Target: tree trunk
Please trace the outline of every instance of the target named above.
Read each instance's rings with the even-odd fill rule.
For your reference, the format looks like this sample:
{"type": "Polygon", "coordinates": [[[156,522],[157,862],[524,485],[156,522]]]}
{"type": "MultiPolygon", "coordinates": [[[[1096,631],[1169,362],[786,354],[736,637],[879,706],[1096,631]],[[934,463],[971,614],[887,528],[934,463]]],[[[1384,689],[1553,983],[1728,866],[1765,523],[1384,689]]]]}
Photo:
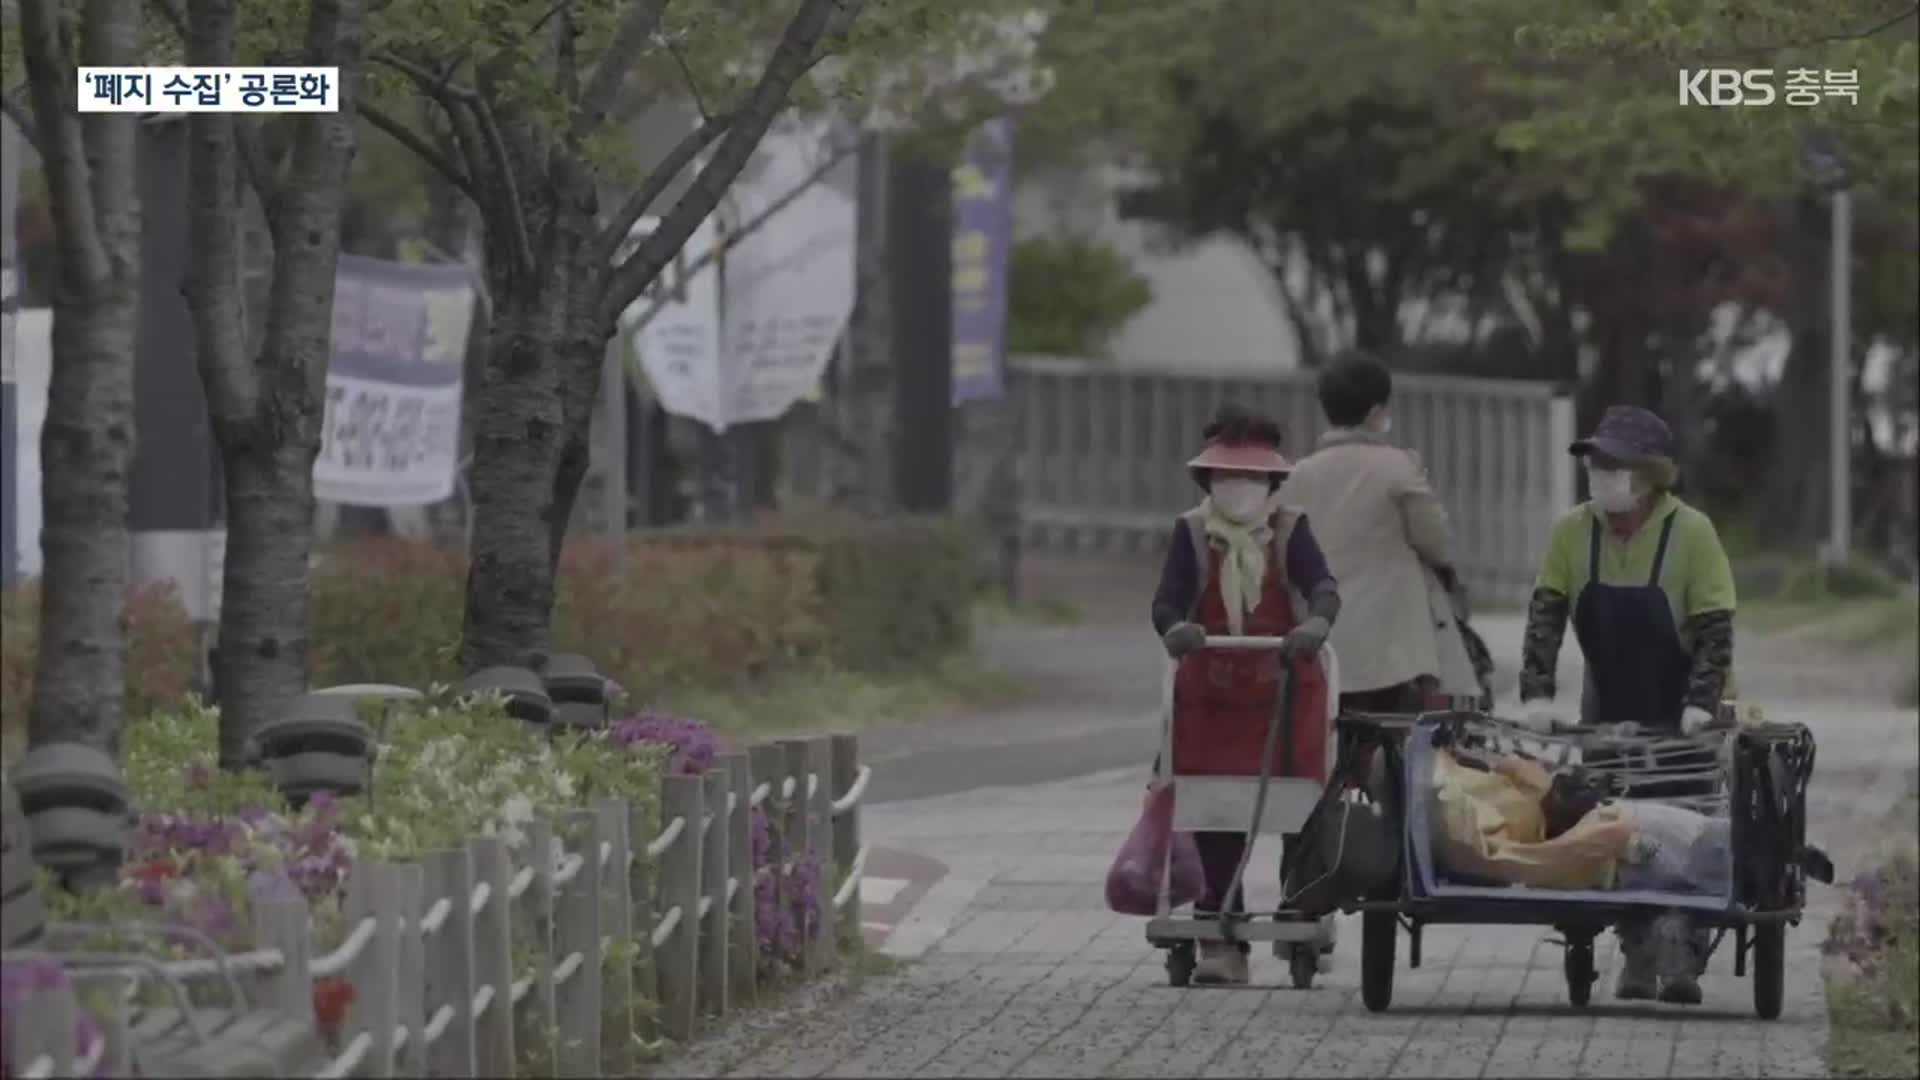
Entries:
{"type": "MultiPolygon", "coordinates": [[[[274,239],[272,278],[258,357],[250,354],[240,288],[241,130],[234,116],[197,113],[193,118],[191,211],[198,245],[188,282],[200,363],[222,461],[228,537],[214,674],[220,697],[219,762],[224,769],[240,766],[251,731],[282,713],[307,686],[309,568],[314,502],[311,473],[321,440],[322,399],[331,343],[332,311],[348,171],[356,149],[353,106],[362,41],[362,0],[311,0],[304,44],[306,63],[341,68],[341,111],[292,117],[292,164],[283,185],[261,192],[274,239]]],[[[189,57],[202,65],[233,64],[237,4],[232,0],[192,0],[189,57]]]]}
{"type": "MultiPolygon", "coordinates": [[[[53,298],[53,367],[42,437],[44,566],[40,602],[39,641],[28,733],[30,746],[72,739],[114,751],[123,715],[126,669],[125,608],[128,579],[127,486],[133,447],[133,367],[138,298],[140,208],[136,184],[137,115],[78,113],[75,45],[63,28],[65,3],[55,0],[21,0],[21,40],[56,235],[57,280],[53,298]]],[[[89,66],[128,67],[139,63],[140,8],[114,0],[87,0],[79,17],[78,63],[89,66]]]]}
{"type": "Polygon", "coordinates": [[[473,525],[465,602],[462,659],[468,673],[493,664],[524,665],[547,646],[555,573],[554,535],[564,536],[564,525],[555,531],[556,485],[567,436],[560,380],[564,360],[559,345],[567,300],[567,273],[544,274],[539,287],[518,295],[501,280],[493,292],[505,300],[495,311],[482,378],[473,393],[474,455],[471,470],[473,525]]]}

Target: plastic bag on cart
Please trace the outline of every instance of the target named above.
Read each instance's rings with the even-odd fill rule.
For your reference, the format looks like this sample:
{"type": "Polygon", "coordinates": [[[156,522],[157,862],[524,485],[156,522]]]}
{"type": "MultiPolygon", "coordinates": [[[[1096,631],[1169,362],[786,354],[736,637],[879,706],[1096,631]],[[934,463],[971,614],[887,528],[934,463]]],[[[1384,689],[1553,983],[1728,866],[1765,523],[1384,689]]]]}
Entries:
{"type": "Polygon", "coordinates": [[[1634,827],[1633,837],[1621,865],[1617,887],[1624,890],[1639,890],[1720,896],[1732,893],[1731,823],[1727,818],[1709,816],[1689,808],[1653,801],[1633,801],[1620,804],[1623,815],[1634,827]]]}
{"type": "Polygon", "coordinates": [[[1548,840],[1541,798],[1551,789],[1551,776],[1536,763],[1503,757],[1490,772],[1464,766],[1443,749],[1433,753],[1431,841],[1436,863],[1450,874],[1480,881],[1558,889],[1611,889],[1618,866],[1633,838],[1634,826],[1612,803],[1590,812],[1565,833],[1548,840]]]}
{"type": "Polygon", "coordinates": [[[1120,850],[1107,875],[1105,889],[1110,909],[1121,915],[1154,916],[1164,867],[1170,876],[1168,893],[1170,909],[1198,901],[1206,889],[1198,848],[1191,834],[1173,831],[1174,787],[1162,782],[1150,787],[1141,816],[1120,850]]]}

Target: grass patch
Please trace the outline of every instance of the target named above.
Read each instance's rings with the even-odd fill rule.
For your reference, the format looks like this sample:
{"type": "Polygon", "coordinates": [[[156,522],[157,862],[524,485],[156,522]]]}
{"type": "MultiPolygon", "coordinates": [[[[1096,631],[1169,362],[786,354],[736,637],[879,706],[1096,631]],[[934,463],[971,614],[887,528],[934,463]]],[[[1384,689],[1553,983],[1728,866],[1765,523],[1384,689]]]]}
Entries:
{"type": "Polygon", "coordinates": [[[828,668],[775,676],[758,685],[728,690],[690,689],[668,694],[658,705],[678,714],[697,718],[719,731],[750,736],[787,736],[831,730],[856,731],[881,724],[911,722],[954,708],[991,708],[1015,702],[1025,690],[1021,679],[988,669],[970,654],[957,654],[926,668],[889,676],[865,675],[828,668]]]}
{"type": "Polygon", "coordinates": [[[1920,1076],[1920,861],[1920,851],[1909,834],[1920,802],[1912,790],[1888,821],[1889,827],[1908,836],[1877,869],[1855,881],[1849,892],[1847,911],[1829,927],[1828,951],[1838,961],[1825,965],[1830,1030],[1826,1053],[1830,1076],[1870,1078],[1920,1076]]]}

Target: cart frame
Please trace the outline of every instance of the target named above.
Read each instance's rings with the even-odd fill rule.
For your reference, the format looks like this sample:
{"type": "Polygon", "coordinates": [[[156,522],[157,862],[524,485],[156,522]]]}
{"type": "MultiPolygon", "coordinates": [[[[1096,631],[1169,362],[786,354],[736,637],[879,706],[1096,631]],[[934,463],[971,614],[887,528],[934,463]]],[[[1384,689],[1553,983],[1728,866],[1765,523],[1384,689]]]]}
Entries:
{"type": "MultiPolygon", "coordinates": [[[[1734,897],[1725,909],[1687,908],[1694,925],[1714,932],[1702,966],[1729,931],[1734,937],[1734,975],[1751,979],[1754,1010],[1762,1020],[1778,1019],[1784,1001],[1785,931],[1803,918],[1807,858],[1805,793],[1815,760],[1812,736],[1803,725],[1762,725],[1742,727],[1732,734],[1733,752],[1727,779],[1732,836],[1734,897]],[[1791,764],[1782,755],[1798,752],[1804,758],[1791,764]]],[[[1406,831],[1406,780],[1402,749],[1409,734],[1431,730],[1432,721],[1447,714],[1344,714],[1338,720],[1340,754],[1388,752],[1392,819],[1401,852],[1396,895],[1359,899],[1340,905],[1342,912],[1361,914],[1362,999],[1371,1012],[1384,1012],[1391,1004],[1399,930],[1407,930],[1410,968],[1421,966],[1422,929],[1428,925],[1548,925],[1560,931],[1569,1000],[1576,1007],[1588,1006],[1598,974],[1594,953],[1594,938],[1624,918],[1647,912],[1652,904],[1533,897],[1521,886],[1509,898],[1420,896],[1406,831]]],[[[1563,729],[1554,736],[1581,745],[1619,745],[1619,734],[1563,729]]]]}
{"type": "MultiPolygon", "coordinates": [[[[1162,688],[1160,756],[1154,780],[1172,787],[1174,831],[1216,831],[1248,832],[1248,845],[1228,893],[1241,889],[1253,845],[1261,835],[1279,835],[1283,841],[1298,830],[1323,794],[1323,783],[1297,777],[1181,776],[1173,772],[1175,659],[1168,662],[1162,688]],[[1245,809],[1250,795],[1254,808],[1245,809]]],[[[1166,968],[1171,986],[1187,986],[1192,980],[1197,942],[1272,943],[1274,955],[1286,961],[1295,988],[1306,989],[1318,973],[1328,970],[1335,938],[1333,916],[1292,916],[1283,910],[1257,920],[1252,912],[1176,916],[1170,903],[1171,845],[1161,870],[1155,912],[1145,928],[1149,945],[1167,951],[1166,968]]],[[[1337,656],[1331,646],[1323,645],[1317,656],[1327,680],[1327,770],[1334,766],[1339,693],[1337,656]]],[[[1276,734],[1291,741],[1294,686],[1290,667],[1283,667],[1266,757],[1270,760],[1276,734]]],[[[1249,651],[1280,649],[1287,640],[1284,636],[1209,636],[1202,649],[1249,651]]]]}

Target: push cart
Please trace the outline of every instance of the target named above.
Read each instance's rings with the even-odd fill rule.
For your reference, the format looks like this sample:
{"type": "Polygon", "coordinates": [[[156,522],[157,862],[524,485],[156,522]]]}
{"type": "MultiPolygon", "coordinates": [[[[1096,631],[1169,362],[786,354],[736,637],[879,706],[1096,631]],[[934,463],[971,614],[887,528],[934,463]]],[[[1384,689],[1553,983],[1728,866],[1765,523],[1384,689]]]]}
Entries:
{"type": "Polygon", "coordinates": [[[1806,792],[1816,756],[1811,731],[1799,724],[1722,725],[1691,737],[1643,734],[1629,727],[1568,729],[1541,734],[1475,710],[1413,715],[1347,714],[1338,718],[1336,777],[1370,777],[1387,788],[1371,792],[1400,854],[1397,870],[1388,879],[1361,883],[1338,900],[1340,910],[1361,913],[1361,997],[1371,1012],[1391,1007],[1400,931],[1407,933],[1409,967],[1420,967],[1423,928],[1435,924],[1547,926],[1558,932],[1569,999],[1576,1008],[1588,1005],[1597,980],[1594,939],[1623,919],[1679,908],[1712,937],[1697,959],[1700,969],[1730,932],[1733,938],[1735,975],[1751,979],[1754,1010],[1764,1020],[1776,1019],[1782,1011],[1786,929],[1801,920],[1807,878],[1832,883],[1832,863],[1806,840],[1806,792]],[[1519,754],[1553,769],[1576,764],[1628,800],[1642,792],[1728,819],[1729,861],[1725,893],[1705,894],[1548,889],[1452,879],[1433,859],[1430,824],[1433,750],[1458,747],[1485,755],[1519,754]]]}
{"type": "MultiPolygon", "coordinates": [[[[1335,740],[1325,737],[1324,761],[1294,763],[1294,722],[1316,722],[1305,717],[1291,722],[1297,690],[1290,665],[1283,661],[1273,714],[1259,761],[1249,761],[1244,775],[1181,775],[1176,768],[1174,695],[1176,663],[1169,663],[1162,697],[1162,739],[1155,779],[1172,787],[1173,827],[1178,832],[1218,831],[1247,833],[1248,842],[1227,894],[1238,892],[1258,837],[1277,834],[1287,844],[1319,800],[1335,740]],[[1282,761],[1281,776],[1273,776],[1274,760],[1282,761]]],[[[1286,912],[1254,919],[1249,913],[1175,915],[1170,904],[1171,853],[1162,869],[1155,912],[1145,931],[1150,944],[1167,952],[1165,964],[1170,985],[1187,986],[1197,965],[1196,946],[1201,941],[1271,942],[1274,955],[1287,963],[1294,987],[1308,989],[1317,974],[1329,968],[1334,940],[1333,916],[1298,917],[1286,912]]],[[[1279,636],[1208,636],[1204,650],[1241,651],[1279,650],[1287,639],[1279,636]]],[[[1318,719],[1330,735],[1337,710],[1338,672],[1334,650],[1324,645],[1317,656],[1327,687],[1325,716],[1318,719]]]]}

